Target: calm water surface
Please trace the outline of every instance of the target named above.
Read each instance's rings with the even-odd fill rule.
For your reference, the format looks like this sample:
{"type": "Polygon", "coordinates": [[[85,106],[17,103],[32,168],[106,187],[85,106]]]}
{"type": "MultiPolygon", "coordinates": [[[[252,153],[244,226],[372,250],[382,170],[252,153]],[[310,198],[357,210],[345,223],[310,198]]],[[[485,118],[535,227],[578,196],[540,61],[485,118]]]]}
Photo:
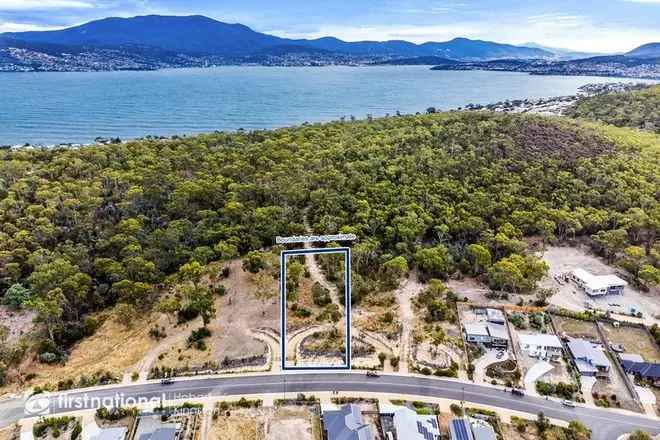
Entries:
{"type": "Polygon", "coordinates": [[[485,104],[510,99],[546,97],[573,94],[579,86],[589,83],[623,81],[619,79],[586,77],[538,76],[516,73],[475,71],[469,72],[431,71],[428,66],[334,67],[316,68],[256,67],[241,66],[204,69],[178,69],[149,72],[49,73],[0,73],[0,145],[30,143],[51,145],[62,142],[88,143],[98,136],[132,138],[148,135],[188,134],[220,130],[273,128],[308,122],[325,121],[352,115],[363,119],[367,114],[379,116],[398,111],[412,113],[434,106],[439,109],[455,108],[471,103],[485,104]]]}

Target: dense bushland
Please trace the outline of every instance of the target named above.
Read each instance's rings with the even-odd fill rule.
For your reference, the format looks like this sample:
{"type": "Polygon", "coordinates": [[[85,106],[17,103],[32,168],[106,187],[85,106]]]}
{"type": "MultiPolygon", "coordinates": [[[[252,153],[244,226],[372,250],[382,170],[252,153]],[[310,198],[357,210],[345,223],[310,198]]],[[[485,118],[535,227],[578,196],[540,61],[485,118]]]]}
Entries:
{"type": "Polygon", "coordinates": [[[603,122],[620,127],[632,127],[660,133],[660,86],[653,86],[625,92],[602,94],[581,99],[567,111],[567,115],[573,117],[586,118],[603,122]]]}
{"type": "Polygon", "coordinates": [[[201,315],[206,323],[212,317],[212,298],[202,290],[201,275],[207,262],[245,256],[244,268],[257,273],[264,264],[258,250],[273,245],[275,236],[304,233],[304,212],[315,233],[353,232],[360,237],[353,247],[355,301],[372,291],[392,287],[394,279],[416,266],[426,278],[443,279],[458,271],[483,278],[494,288],[517,292],[531,292],[547,267],[526,250],[525,236],[537,235],[548,241],[594,236],[595,249],[612,260],[621,260],[642,283],[660,283],[660,250],[656,241],[660,220],[660,139],[653,135],[561,119],[481,113],[449,113],[310,125],[267,132],[218,133],[170,140],[142,140],[121,144],[70,149],[25,149],[0,152],[0,291],[7,305],[34,308],[44,330],[40,351],[48,361],[56,361],[70,344],[95,330],[97,324],[90,313],[120,304],[123,317],[151,305],[158,296],[160,284],[173,280],[184,283],[183,300],[159,304],[182,320],[201,315]]]}

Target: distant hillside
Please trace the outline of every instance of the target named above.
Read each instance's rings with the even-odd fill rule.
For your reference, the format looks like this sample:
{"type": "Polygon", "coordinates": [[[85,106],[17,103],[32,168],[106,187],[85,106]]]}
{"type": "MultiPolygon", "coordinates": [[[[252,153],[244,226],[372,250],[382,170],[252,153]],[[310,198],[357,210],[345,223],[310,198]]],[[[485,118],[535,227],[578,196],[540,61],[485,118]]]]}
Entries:
{"type": "Polygon", "coordinates": [[[329,63],[357,63],[374,62],[397,58],[436,57],[455,60],[472,60],[550,58],[552,54],[542,49],[516,46],[485,41],[458,38],[445,42],[430,42],[419,44],[399,40],[346,42],[333,37],[313,39],[288,39],[257,32],[242,24],[228,24],[202,16],[165,16],[151,15],[129,18],[108,18],[61,30],[8,33],[0,34],[0,52],[0,71],[3,63],[13,64],[16,69],[54,70],[85,69],[88,64],[94,68],[113,70],[117,65],[140,68],[176,67],[181,65],[236,64],[247,62],[295,63],[298,56],[301,64],[312,62],[329,63]],[[47,54],[54,58],[45,59],[39,54],[47,54]],[[140,57],[135,60],[130,59],[133,53],[140,57]],[[74,60],[67,56],[71,53],[77,56],[74,60]]]}
{"type": "Polygon", "coordinates": [[[103,47],[144,46],[192,54],[207,54],[231,56],[250,54],[271,46],[282,44],[282,39],[256,32],[241,24],[227,24],[201,16],[158,16],[153,15],[130,18],[108,18],[61,30],[32,32],[6,33],[4,36],[23,41],[65,45],[103,47]]]}
{"type": "Polygon", "coordinates": [[[621,127],[630,127],[653,131],[660,134],[660,85],[646,88],[624,92],[604,94],[584,98],[580,100],[566,112],[568,116],[595,120],[621,127]]]}
{"type": "Polygon", "coordinates": [[[649,43],[641,46],[625,54],[630,57],[645,58],[660,58],[660,42],[656,43],[649,43]]]}
{"type": "Polygon", "coordinates": [[[394,59],[375,63],[373,64],[382,65],[429,65],[431,66],[442,65],[456,64],[460,62],[455,60],[436,56],[420,56],[422,57],[402,58],[394,59]]]}
{"type": "Polygon", "coordinates": [[[527,42],[519,46],[541,49],[552,53],[559,59],[568,60],[584,58],[597,56],[600,54],[588,52],[575,51],[570,49],[547,46],[532,42],[527,42]]]}

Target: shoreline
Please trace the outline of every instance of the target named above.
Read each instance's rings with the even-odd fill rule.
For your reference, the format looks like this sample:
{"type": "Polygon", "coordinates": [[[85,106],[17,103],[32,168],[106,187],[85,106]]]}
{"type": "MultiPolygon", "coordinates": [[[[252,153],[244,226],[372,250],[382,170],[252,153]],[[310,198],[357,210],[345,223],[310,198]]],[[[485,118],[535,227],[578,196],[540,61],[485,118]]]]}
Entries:
{"type": "MultiPolygon", "coordinates": [[[[594,96],[599,94],[620,92],[636,88],[649,87],[648,80],[641,79],[648,82],[633,83],[627,82],[615,82],[591,83],[580,86],[575,94],[534,99],[518,99],[501,101],[487,104],[473,104],[469,103],[463,106],[442,110],[437,112],[472,111],[488,111],[508,113],[526,113],[555,116],[562,116],[565,110],[580,99],[584,97],[594,96]]],[[[97,137],[92,142],[84,143],[33,144],[29,143],[10,145],[0,145],[0,150],[8,150],[13,151],[25,149],[52,149],[65,148],[74,149],[100,145],[125,144],[132,142],[148,140],[159,141],[165,141],[201,135],[209,132],[197,133],[178,134],[168,135],[147,135],[128,139],[97,137]]],[[[275,130],[293,127],[301,124],[294,124],[268,129],[275,130]]],[[[426,112],[421,110],[413,113],[403,113],[402,116],[420,114],[426,112]]],[[[334,119],[317,123],[329,123],[341,121],[340,119],[334,119]]],[[[230,133],[242,131],[241,129],[220,131],[230,133]]],[[[358,118],[358,120],[367,118],[358,118]]]]}

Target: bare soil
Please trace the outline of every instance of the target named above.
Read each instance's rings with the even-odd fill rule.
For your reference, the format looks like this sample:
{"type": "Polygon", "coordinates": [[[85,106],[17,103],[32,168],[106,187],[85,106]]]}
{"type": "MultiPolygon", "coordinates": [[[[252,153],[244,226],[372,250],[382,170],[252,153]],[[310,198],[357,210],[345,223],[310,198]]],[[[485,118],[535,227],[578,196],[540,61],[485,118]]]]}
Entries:
{"type": "Polygon", "coordinates": [[[279,327],[279,300],[271,294],[264,295],[263,290],[277,291],[277,281],[268,274],[255,275],[243,270],[240,260],[234,260],[229,264],[230,273],[227,279],[220,280],[216,283],[225,286],[227,294],[216,299],[216,316],[208,326],[212,336],[205,339],[206,351],[189,346],[187,338],[191,331],[202,326],[201,318],[187,324],[176,328],[184,337],[176,338],[171,345],[159,355],[155,365],[173,367],[198,367],[210,362],[220,363],[225,359],[237,359],[268,354],[268,345],[252,335],[251,330],[263,328],[276,332],[279,327]]]}
{"type": "Polygon", "coordinates": [[[585,310],[585,302],[588,302],[599,308],[617,313],[628,313],[631,307],[641,310],[648,325],[660,322],[654,317],[660,315],[660,301],[657,301],[657,289],[645,293],[628,284],[623,295],[608,295],[600,297],[591,297],[586,294],[572,282],[558,283],[554,277],[571,271],[578,268],[584,269],[595,275],[617,274],[625,279],[630,277],[622,269],[608,265],[605,261],[594,255],[585,247],[557,247],[549,246],[542,255],[543,260],[549,265],[548,275],[540,282],[540,286],[558,291],[549,300],[550,304],[570,310],[581,311],[585,310]]]}
{"type": "Polygon", "coordinates": [[[601,327],[609,343],[616,345],[621,344],[626,353],[635,353],[640,355],[648,362],[660,362],[660,352],[648,333],[640,328],[626,326],[622,325],[618,329],[609,324],[601,323],[601,327]]]}
{"type": "Polygon", "coordinates": [[[313,440],[319,425],[315,423],[316,416],[306,407],[287,407],[270,408],[232,409],[229,416],[222,412],[214,422],[206,440],[223,440],[227,439],[238,440],[313,440]]]}
{"type": "Polygon", "coordinates": [[[6,306],[0,304],[0,329],[3,329],[0,333],[0,341],[6,344],[10,345],[15,343],[23,336],[28,334],[34,327],[33,320],[36,315],[33,311],[25,310],[14,311],[6,306]]]}

